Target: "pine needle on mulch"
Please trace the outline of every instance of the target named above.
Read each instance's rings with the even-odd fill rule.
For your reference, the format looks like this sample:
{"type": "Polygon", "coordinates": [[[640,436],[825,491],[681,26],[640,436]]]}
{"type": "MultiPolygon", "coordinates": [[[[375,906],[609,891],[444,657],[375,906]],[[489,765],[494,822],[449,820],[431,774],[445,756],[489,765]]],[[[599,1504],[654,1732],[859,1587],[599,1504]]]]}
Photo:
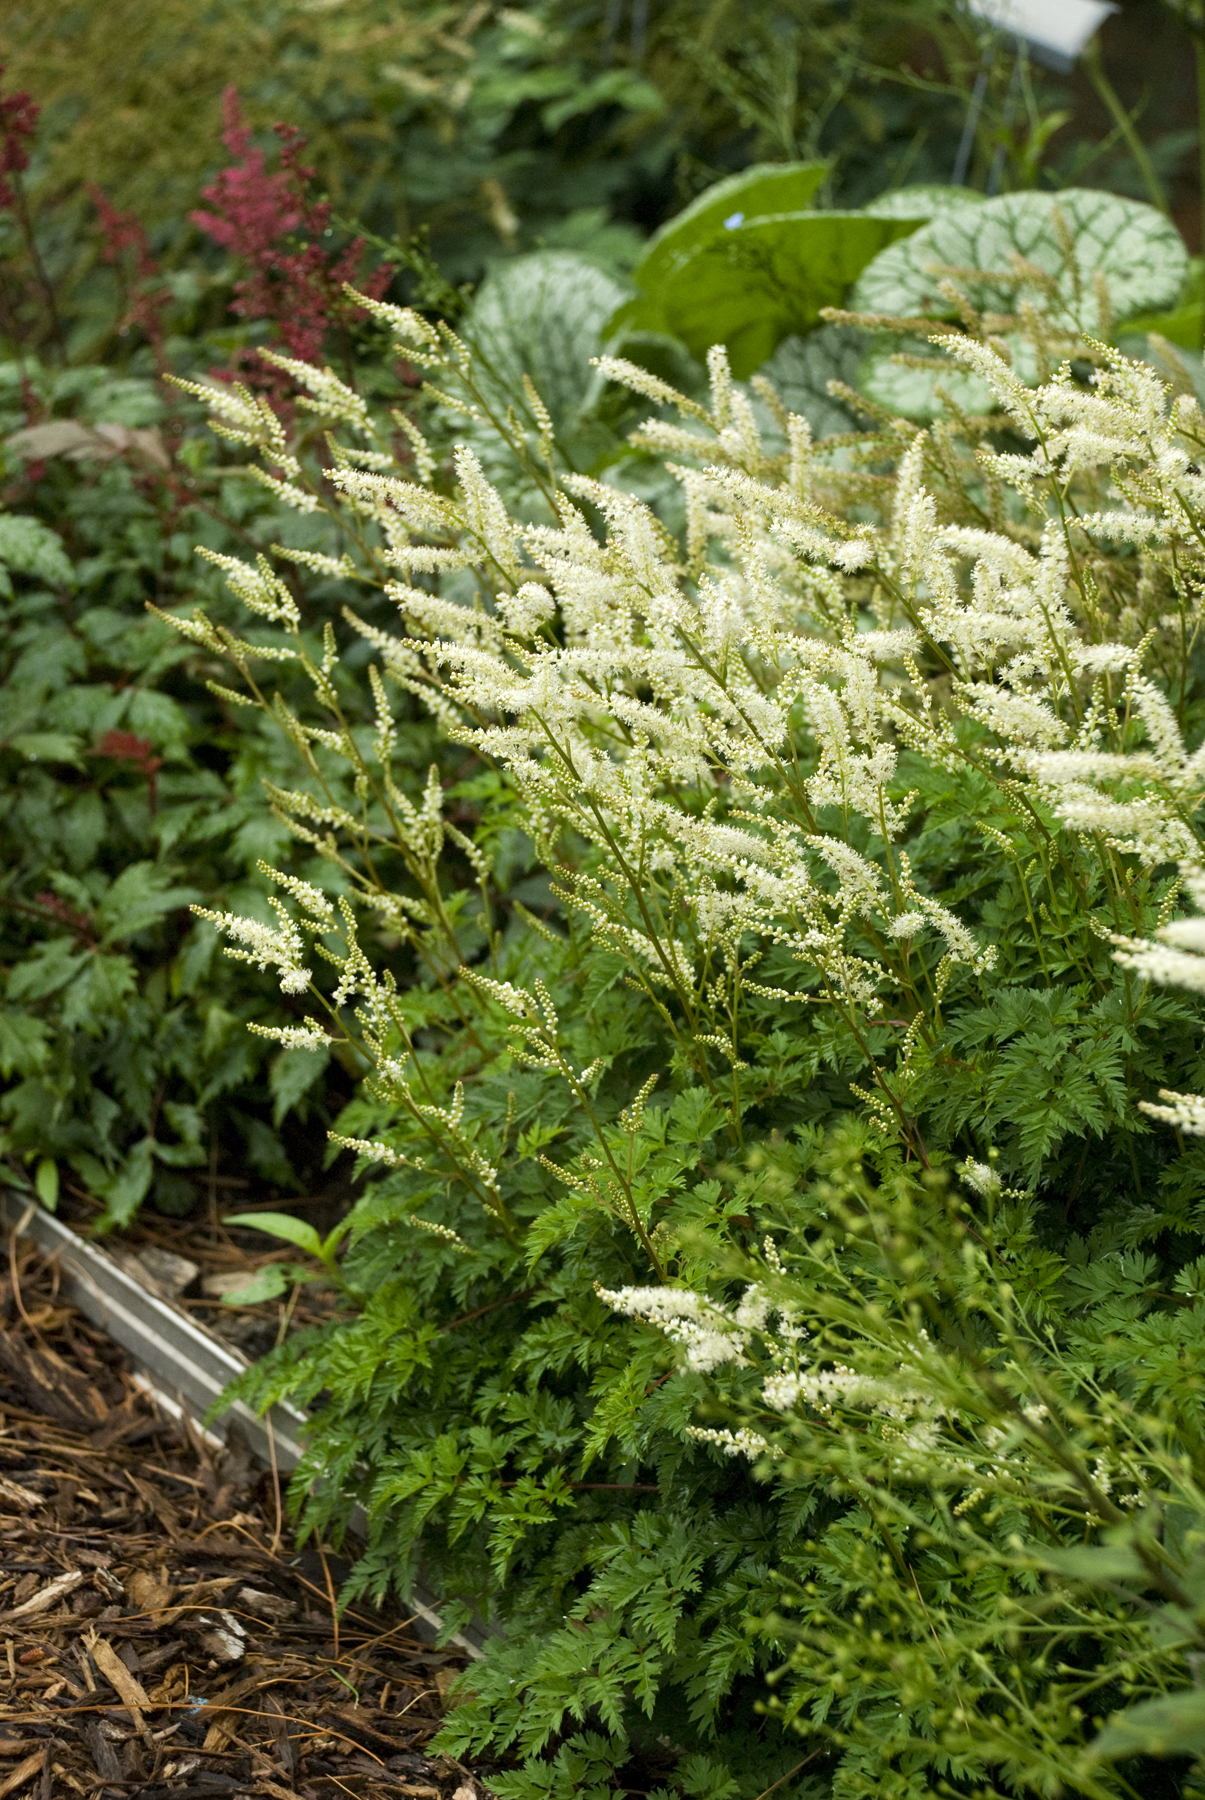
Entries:
{"type": "Polygon", "coordinates": [[[420,1642],[406,1618],[357,1604],[338,1616],[334,1598],[347,1565],[324,1547],[292,1545],[276,1482],[236,1441],[218,1449],[194,1427],[168,1418],[131,1375],[122,1352],[58,1297],[54,1264],[12,1245],[0,1278],[0,1800],[49,1800],[72,1793],[98,1800],[198,1800],[242,1794],[282,1800],[482,1799],[486,1788],[464,1767],[424,1755],[461,1659],[420,1642]]]}

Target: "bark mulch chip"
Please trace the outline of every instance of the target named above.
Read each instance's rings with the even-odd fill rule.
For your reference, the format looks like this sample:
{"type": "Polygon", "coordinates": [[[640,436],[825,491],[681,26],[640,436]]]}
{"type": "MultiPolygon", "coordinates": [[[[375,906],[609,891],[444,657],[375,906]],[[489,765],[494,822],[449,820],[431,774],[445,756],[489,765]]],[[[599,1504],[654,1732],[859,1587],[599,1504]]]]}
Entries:
{"type": "Polygon", "coordinates": [[[0,1800],[54,1800],[72,1793],[103,1800],[216,1800],[237,1794],[283,1800],[485,1799],[484,1783],[461,1765],[424,1754],[462,1659],[417,1640],[405,1616],[358,1603],[337,1616],[333,1601],[348,1563],[323,1547],[293,1545],[276,1483],[236,1440],[219,1449],[190,1423],[169,1419],[131,1375],[123,1352],[59,1299],[54,1264],[11,1246],[0,1280],[0,1800]]]}

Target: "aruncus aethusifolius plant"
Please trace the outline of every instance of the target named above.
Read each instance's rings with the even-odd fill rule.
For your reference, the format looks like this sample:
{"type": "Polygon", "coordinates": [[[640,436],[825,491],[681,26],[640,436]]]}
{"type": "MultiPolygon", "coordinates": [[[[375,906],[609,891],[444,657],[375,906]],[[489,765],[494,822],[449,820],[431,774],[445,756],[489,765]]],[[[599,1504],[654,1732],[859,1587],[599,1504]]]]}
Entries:
{"type": "MultiPolygon", "coordinates": [[[[1150,955],[1202,868],[1195,645],[1201,622],[1204,418],[1150,366],[1057,334],[1021,276],[1015,320],[1050,379],[1028,387],[980,320],[942,342],[995,396],[995,411],[816,442],[763,381],[739,387],[713,351],[709,403],[691,402],[630,362],[599,365],[649,407],[633,449],[676,473],[686,518],[681,538],[620,484],[568,472],[534,388],[500,414],[459,338],[402,309],[366,302],[407,356],[425,360],[444,422],[460,411],[520,459],[543,515],[515,520],[465,444],[448,456],[410,420],[380,420],[330,372],[288,365],[332,433],[326,486],[306,486],[273,417],[237,391],[213,396],[218,427],[263,451],[276,494],[344,523],[346,558],[287,552],[317,578],[365,584],[344,610],[352,647],[315,639],[270,562],[229,571],[260,623],[241,641],[196,617],[181,627],[240,671],[229,701],[272,708],[300,757],[298,785],[270,796],[315,858],[268,921],[217,920],[239,953],[274,966],[309,1014],[292,1031],[345,1040],[369,1073],[336,1135],[373,1175],[350,1219],[340,1272],[356,1311],[265,1362],[244,1386],[258,1398],[327,1391],[296,1491],[314,1521],[338,1521],[359,1491],[374,1525],[358,1584],[410,1579],[419,1553],[452,1599],[506,1622],[443,1741],[511,1751],[523,1766],[497,1783],[508,1798],[588,1791],[638,1750],[694,1793],[754,1793],[791,1769],[794,1746],[757,1723],[758,1677],[789,1649],[777,1598],[802,1583],[848,1599],[895,1527],[860,1504],[859,1471],[822,1480],[766,1417],[692,1425],[709,1371],[744,1367],[777,1315],[776,1415],[881,1416],[903,1436],[892,1479],[952,1485],[951,1518],[983,1482],[974,1456],[942,1447],[953,1414],[930,1382],[842,1357],[795,1365],[840,1262],[808,1264],[813,1300],[752,1257],[768,1232],[782,1259],[871,1176],[833,1175],[823,1134],[840,1119],[877,1185],[899,1203],[962,1170],[979,1230],[1035,1320],[1107,1313],[1114,1290],[1076,1284],[1081,1266],[1120,1271],[1126,1332],[1157,1318],[1198,1235],[1199,1152],[1144,1114],[1202,1085],[1196,1003],[1146,984],[1124,959],[1150,955]],[[419,695],[478,761],[451,791],[408,792],[395,773],[391,689],[419,695]],[[376,728],[348,725],[328,679],[338,655],[368,656],[376,728]],[[276,658],[299,663],[314,685],[312,717],[282,708],[260,677],[276,658]],[[641,1317],[667,1323],[683,1364],[641,1317]]],[[[978,1670],[1013,1655],[1036,1682],[1054,1638],[1018,1651],[998,1610],[1050,1563],[1009,1564],[1007,1507],[983,1526],[998,1586],[920,1541],[937,1526],[914,1507],[904,1526],[922,1610],[947,1580],[970,1612],[978,1670]]],[[[909,1734],[834,1738],[817,1764],[843,1793],[916,1791],[938,1695],[921,1681],[909,1734]]],[[[963,1785],[1029,1779],[1024,1721],[1005,1748],[974,1732],[991,1684],[960,1699],[970,1724],[943,1766],[963,1785]]],[[[1055,1680],[1037,1762],[1069,1782],[1091,1729],[1083,1700],[1055,1680]]],[[[1096,1528],[1039,1474],[1018,1500],[1029,1536],[1047,1548],[1096,1528]]],[[[812,1711],[854,1625],[788,1667],[791,1715],[812,1711]]],[[[1080,1394],[1109,1391],[1101,1327],[1072,1361],[1080,1394]]],[[[975,1303],[989,1368],[1008,1307],[975,1303]]],[[[1138,1602],[1084,1628],[1122,1642],[1138,1602]]],[[[1080,1781],[1085,1793],[1126,1792],[1103,1762],[1080,1781]]],[[[1156,1661],[1124,1682],[1174,1685],[1174,1662],[1156,1661]]],[[[951,1355],[940,1310],[927,1327],[936,1359],[951,1355]]]]}

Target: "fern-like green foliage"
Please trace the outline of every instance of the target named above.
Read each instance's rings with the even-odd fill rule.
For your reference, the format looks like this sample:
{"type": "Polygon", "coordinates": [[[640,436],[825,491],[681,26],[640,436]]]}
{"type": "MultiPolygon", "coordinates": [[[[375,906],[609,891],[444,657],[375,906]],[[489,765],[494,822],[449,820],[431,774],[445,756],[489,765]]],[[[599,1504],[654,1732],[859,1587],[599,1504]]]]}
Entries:
{"type": "Polygon", "coordinates": [[[386,421],[332,371],[285,365],[331,438],[325,487],[247,394],[208,392],[218,432],[266,455],[277,500],[342,526],[346,556],[289,556],[347,602],[320,645],[281,563],[223,563],[255,623],[241,634],[199,610],[178,628],[233,669],[231,694],[275,717],[297,759],[271,799],[314,858],[302,877],[274,869],[275,921],[209,912],[242,962],[273,969],[305,1014],[278,1041],[361,1056],[368,1075],[333,1139],[358,1153],[366,1180],[337,1259],[345,1316],[278,1349],[239,1385],[257,1404],[287,1394],[318,1409],[293,1494],[307,1524],[336,1531],[360,1498],[371,1528],[351,1592],[426,1579],[446,1597],[450,1629],[473,1617],[499,1627],[443,1730],[449,1749],[501,1757],[504,1800],[603,1795],[616,1780],[659,1795],[1019,1793],[1133,1794],[1153,1775],[1094,1734],[1111,1712],[1189,1688],[1188,1638],[1160,1637],[1138,1566],[1172,1608],[1195,1566],[1194,1524],[1154,1579],[1156,1514],[1195,1504],[1195,1260],[1200,1256],[1201,964],[1182,892],[1202,893],[1197,641],[1204,426],[1196,400],[1043,312],[1046,276],[1019,269],[1015,323],[1047,381],[1020,380],[964,295],[965,333],[944,339],[988,386],[991,411],[922,428],[890,419],[817,445],[767,384],[743,391],[714,350],[706,399],[682,395],[630,361],[599,370],[646,411],[632,448],[678,471],[680,537],[618,484],[585,475],[531,379],[504,412],[471,337],[376,303],[394,345],[430,372],[427,436],[411,418],[402,473],[386,421]],[[399,754],[399,696],[417,696],[476,761],[418,788],[399,754]],[[527,499],[513,515],[457,426],[466,420],[527,499]],[[1129,1558],[1112,1588],[1066,1554],[1119,1545],[1129,1558]],[[369,661],[372,724],[334,683],[369,661]],[[309,703],[273,701],[275,671],[313,688],[309,703]],[[402,626],[367,615],[383,586],[402,626]]]}

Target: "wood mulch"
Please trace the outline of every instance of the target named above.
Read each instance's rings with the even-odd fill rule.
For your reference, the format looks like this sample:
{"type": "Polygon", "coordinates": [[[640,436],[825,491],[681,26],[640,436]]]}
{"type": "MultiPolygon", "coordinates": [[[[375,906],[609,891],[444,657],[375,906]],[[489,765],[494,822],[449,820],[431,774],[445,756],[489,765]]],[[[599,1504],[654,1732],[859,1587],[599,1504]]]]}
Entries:
{"type": "Polygon", "coordinates": [[[425,1755],[462,1657],[433,1649],[413,1634],[405,1615],[357,1604],[338,1614],[334,1599],[348,1564],[323,1545],[294,1546],[276,1482],[236,1440],[221,1448],[189,1422],[174,1420],[132,1376],[123,1352],[59,1298],[54,1263],[10,1242],[0,1273],[0,1800],[47,1800],[75,1793],[99,1800],[198,1800],[238,1794],[286,1800],[484,1799],[489,1790],[458,1763],[425,1755]]]}

